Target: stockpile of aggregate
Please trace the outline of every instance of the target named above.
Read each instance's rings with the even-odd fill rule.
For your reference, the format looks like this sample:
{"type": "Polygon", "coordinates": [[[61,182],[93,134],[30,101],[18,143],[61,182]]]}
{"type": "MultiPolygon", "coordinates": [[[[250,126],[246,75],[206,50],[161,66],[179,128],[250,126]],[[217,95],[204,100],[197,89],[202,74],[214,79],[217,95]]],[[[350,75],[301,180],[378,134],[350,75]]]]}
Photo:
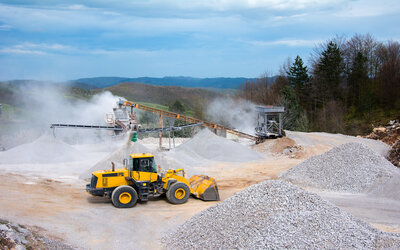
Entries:
{"type": "Polygon", "coordinates": [[[315,156],[306,160],[280,175],[281,178],[298,185],[328,190],[355,193],[369,193],[390,198],[400,199],[400,171],[382,156],[376,153],[366,146],[360,143],[353,142],[338,146],[323,154],[315,156]]]}
{"type": "Polygon", "coordinates": [[[13,223],[0,219],[0,249],[69,249],[74,249],[73,247],[57,240],[47,238],[31,230],[24,226],[14,223],[13,223]]]}
{"type": "Polygon", "coordinates": [[[229,162],[246,162],[263,159],[263,156],[247,147],[238,143],[216,135],[207,129],[204,129],[199,132],[191,139],[182,144],[175,149],[168,153],[169,156],[174,158],[179,161],[183,162],[185,165],[192,166],[201,165],[210,161],[229,162]]]}
{"type": "MultiPolygon", "coordinates": [[[[83,179],[90,178],[93,171],[102,170],[107,170],[112,168],[112,163],[114,163],[116,168],[123,168],[123,160],[129,158],[129,154],[142,153],[150,153],[154,155],[155,153],[143,145],[139,142],[134,142],[128,141],[118,149],[103,159],[98,162],[88,170],[82,173],[79,178],[83,179]]],[[[155,161],[157,162],[157,157],[155,161]]]]}
{"type": "Polygon", "coordinates": [[[85,159],[84,158],[81,153],[70,145],[48,134],[44,134],[33,142],[21,145],[0,153],[0,164],[13,164],[36,163],[51,163],[70,162],[77,161],[85,159]]]}
{"type": "Polygon", "coordinates": [[[283,181],[266,181],[261,183],[251,186],[220,203],[197,214],[173,231],[164,236],[162,241],[166,249],[275,249],[279,248],[300,249],[318,248],[341,249],[357,249],[385,248],[389,247],[396,248],[400,247],[400,234],[383,233],[351,215],[315,194],[305,191],[300,188],[283,181]]]}

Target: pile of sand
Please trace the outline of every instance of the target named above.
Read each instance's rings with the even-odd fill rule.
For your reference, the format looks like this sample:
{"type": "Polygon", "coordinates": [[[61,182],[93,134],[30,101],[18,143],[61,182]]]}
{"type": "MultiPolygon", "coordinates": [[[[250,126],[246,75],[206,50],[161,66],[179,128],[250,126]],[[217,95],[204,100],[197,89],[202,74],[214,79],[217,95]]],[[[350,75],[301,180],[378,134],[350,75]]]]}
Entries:
{"type": "Polygon", "coordinates": [[[302,151],[302,147],[297,145],[295,141],[294,140],[287,137],[281,137],[283,138],[273,139],[269,139],[262,143],[254,145],[251,148],[257,152],[267,155],[271,154],[283,154],[291,156],[295,156],[299,159],[302,155],[301,156],[302,151]]]}
{"type": "Polygon", "coordinates": [[[36,163],[40,163],[44,164],[49,163],[72,162],[82,160],[85,158],[79,151],[75,149],[70,145],[48,134],[44,134],[36,140],[30,143],[24,144],[13,148],[7,151],[0,152],[0,164],[15,164],[36,163]]]}
{"type": "Polygon", "coordinates": [[[338,191],[354,193],[370,193],[375,195],[398,199],[400,198],[400,170],[393,165],[382,156],[376,153],[366,146],[360,143],[353,142],[338,146],[323,154],[308,159],[289,170],[281,174],[280,177],[298,185],[334,191],[338,191]]]}

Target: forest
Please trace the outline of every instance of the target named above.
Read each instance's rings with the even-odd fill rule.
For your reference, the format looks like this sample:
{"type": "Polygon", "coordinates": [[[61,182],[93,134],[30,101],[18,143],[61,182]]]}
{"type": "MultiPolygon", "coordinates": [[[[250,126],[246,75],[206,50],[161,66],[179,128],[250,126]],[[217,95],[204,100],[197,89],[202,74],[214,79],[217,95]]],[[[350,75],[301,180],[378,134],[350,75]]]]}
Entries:
{"type": "Polygon", "coordinates": [[[281,67],[280,74],[273,80],[267,76],[261,77],[253,81],[248,81],[240,86],[237,96],[255,103],[265,105],[283,105],[286,109],[284,120],[284,129],[304,131],[322,131],[334,133],[342,133],[354,135],[369,133],[373,126],[386,123],[391,120],[400,118],[400,42],[390,40],[382,43],[369,34],[363,35],[357,34],[349,39],[336,37],[316,46],[308,59],[308,64],[298,55],[294,61],[289,59],[281,67]]]}

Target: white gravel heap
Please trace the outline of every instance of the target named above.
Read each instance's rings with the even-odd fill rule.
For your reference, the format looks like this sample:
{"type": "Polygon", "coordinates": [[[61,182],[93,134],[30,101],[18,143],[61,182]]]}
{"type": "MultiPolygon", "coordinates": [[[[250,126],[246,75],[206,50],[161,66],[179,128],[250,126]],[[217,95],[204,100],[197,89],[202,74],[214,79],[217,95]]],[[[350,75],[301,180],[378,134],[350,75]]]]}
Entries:
{"type": "Polygon", "coordinates": [[[164,236],[162,241],[166,249],[276,249],[280,248],[299,249],[347,249],[400,248],[400,234],[383,233],[349,214],[315,194],[303,190],[284,181],[267,181],[249,187],[220,203],[197,214],[179,227],[175,231],[164,236]]]}
{"type": "Polygon", "coordinates": [[[374,193],[379,195],[379,190],[385,190],[384,196],[390,196],[399,193],[400,184],[400,171],[383,157],[376,153],[366,146],[360,143],[353,142],[338,146],[323,154],[315,156],[306,160],[280,175],[281,178],[289,181],[298,185],[336,191],[341,191],[355,193],[374,193]],[[389,183],[397,183],[397,185],[382,188],[389,183]],[[394,191],[391,195],[389,190],[394,191]]]}
{"type": "Polygon", "coordinates": [[[123,166],[123,161],[124,159],[128,159],[129,154],[140,153],[152,153],[153,155],[157,152],[154,152],[149,149],[140,143],[138,142],[132,143],[134,142],[128,141],[117,150],[113,152],[104,159],[101,160],[89,169],[82,173],[79,177],[79,178],[83,179],[90,178],[92,174],[93,171],[111,169],[112,167],[112,161],[115,165],[115,169],[124,167],[123,166]]]}
{"type": "Polygon", "coordinates": [[[84,159],[84,156],[77,150],[70,145],[56,138],[49,134],[44,134],[36,140],[30,143],[24,144],[3,152],[0,152],[0,164],[21,164],[30,163],[28,164],[37,163],[49,163],[70,162],[82,160],[84,159]]]}
{"type": "Polygon", "coordinates": [[[255,151],[241,144],[216,135],[208,129],[204,129],[199,132],[191,139],[182,144],[175,149],[170,151],[169,155],[177,160],[182,162],[186,165],[191,166],[197,166],[209,163],[210,161],[235,162],[246,162],[263,159],[263,156],[255,151]]]}

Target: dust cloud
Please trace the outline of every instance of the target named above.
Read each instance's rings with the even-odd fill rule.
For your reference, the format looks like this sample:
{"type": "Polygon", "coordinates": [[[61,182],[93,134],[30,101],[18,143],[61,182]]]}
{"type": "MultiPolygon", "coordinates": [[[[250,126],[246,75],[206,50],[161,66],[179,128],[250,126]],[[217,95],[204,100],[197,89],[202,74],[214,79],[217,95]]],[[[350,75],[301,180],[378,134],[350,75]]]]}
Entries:
{"type": "MultiPolygon", "coordinates": [[[[15,101],[19,103],[18,107],[21,111],[17,117],[9,136],[5,135],[0,138],[0,143],[4,145],[8,145],[7,149],[25,143],[31,142],[38,138],[43,134],[52,132],[50,128],[51,124],[55,123],[70,124],[97,125],[106,125],[105,118],[106,113],[111,112],[116,103],[121,97],[116,96],[107,91],[96,94],[90,97],[86,92],[87,99],[77,99],[77,95],[81,96],[86,94],[73,92],[81,90],[72,89],[67,86],[62,86],[56,83],[36,84],[31,83],[19,85],[15,101]]],[[[110,136],[110,131],[93,130],[83,129],[57,129],[56,134],[57,138],[72,144],[102,140],[110,136]]]]}
{"type": "Polygon", "coordinates": [[[216,123],[227,126],[234,129],[238,130],[242,132],[254,135],[256,126],[257,116],[255,109],[256,104],[241,99],[225,98],[219,98],[221,99],[216,99],[207,105],[206,110],[206,115],[208,119],[216,123]]]}

